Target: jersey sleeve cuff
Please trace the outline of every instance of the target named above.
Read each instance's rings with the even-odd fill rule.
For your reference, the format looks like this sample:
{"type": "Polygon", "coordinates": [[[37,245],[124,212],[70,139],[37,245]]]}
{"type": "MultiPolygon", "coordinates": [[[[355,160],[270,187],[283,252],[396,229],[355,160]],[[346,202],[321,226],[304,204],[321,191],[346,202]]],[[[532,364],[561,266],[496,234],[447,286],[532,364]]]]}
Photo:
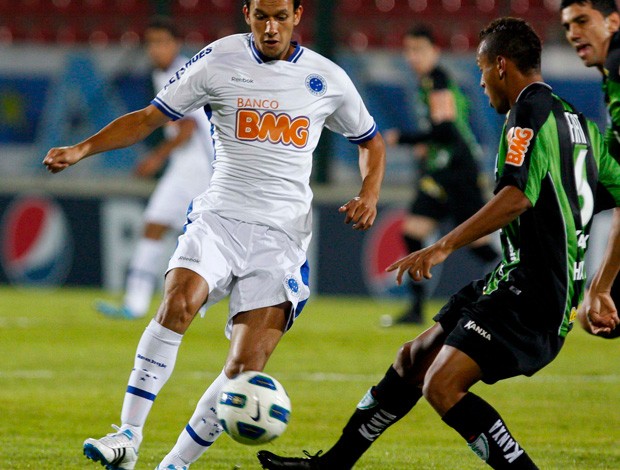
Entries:
{"type": "Polygon", "coordinates": [[[499,180],[493,192],[494,195],[497,195],[504,187],[511,186],[515,187],[523,192],[523,193],[533,206],[536,204],[536,199],[531,196],[525,189],[516,176],[517,175],[503,175],[499,180]]]}
{"type": "Polygon", "coordinates": [[[375,124],[374,121],[372,126],[368,131],[361,135],[360,136],[348,138],[348,140],[352,143],[356,144],[360,144],[362,143],[370,140],[377,134],[378,130],[376,123],[375,124]]]}
{"type": "Polygon", "coordinates": [[[523,185],[521,184],[519,180],[516,176],[511,174],[512,175],[504,175],[500,178],[495,187],[493,192],[496,196],[505,186],[512,186],[522,191],[524,191],[523,185]]]}
{"type": "Polygon", "coordinates": [[[174,121],[183,118],[184,116],[183,114],[175,111],[168,105],[164,101],[157,97],[150,102],[163,113],[174,121]]]}

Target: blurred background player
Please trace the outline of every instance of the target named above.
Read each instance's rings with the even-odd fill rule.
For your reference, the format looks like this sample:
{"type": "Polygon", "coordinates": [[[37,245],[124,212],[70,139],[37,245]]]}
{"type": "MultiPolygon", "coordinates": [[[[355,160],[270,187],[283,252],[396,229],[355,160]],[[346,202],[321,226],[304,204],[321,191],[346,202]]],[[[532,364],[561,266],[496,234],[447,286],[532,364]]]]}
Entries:
{"type": "MultiPolygon", "coordinates": [[[[494,469],[534,470],[538,468],[511,432],[496,409],[469,389],[480,381],[490,384],[512,377],[533,375],[557,357],[571,328],[585,288],[584,265],[595,202],[595,189],[599,183],[612,196],[614,207],[620,207],[620,166],[609,154],[597,126],[552,92],[541,76],[541,41],[529,24],[519,18],[498,18],[481,31],[477,59],[481,74],[481,84],[494,110],[507,116],[498,148],[496,168],[497,180],[493,198],[475,214],[432,245],[397,261],[387,271],[398,270],[397,283],[407,274],[418,280],[431,278],[431,268],[443,262],[453,252],[501,228],[502,260],[484,280],[476,280],[456,293],[434,318],[436,324],[402,346],[383,379],[362,398],[337,442],[327,453],[306,458],[282,457],[263,450],[257,455],[265,469],[313,469],[344,470],[353,467],[359,458],[386,429],[408,413],[423,395],[445,423],[460,434],[473,452],[494,469]]],[[[594,319],[598,326],[608,329],[618,324],[617,315],[594,319]]],[[[614,238],[611,242],[620,251],[620,239],[614,238]]]]}
{"type": "MultiPolygon", "coordinates": [[[[437,228],[440,222],[450,216],[457,226],[484,205],[483,185],[484,179],[480,173],[476,161],[481,151],[469,124],[469,105],[468,100],[444,68],[439,64],[441,51],[430,28],[420,25],[410,30],[403,39],[403,49],[406,61],[418,78],[420,97],[419,101],[425,109],[425,113],[429,123],[430,130],[413,134],[394,129],[387,130],[384,134],[387,145],[408,144],[413,145],[419,160],[419,179],[416,186],[417,194],[409,209],[402,227],[404,240],[409,253],[421,249],[425,241],[437,228]]],[[[411,304],[403,315],[396,319],[395,323],[422,323],[426,295],[424,285],[410,280],[411,304]]],[[[471,250],[483,263],[489,263],[497,259],[497,253],[490,243],[490,237],[485,237],[472,245],[471,250]]],[[[388,327],[392,323],[389,318],[383,318],[384,325],[388,327]]]]}
{"type": "MultiPolygon", "coordinates": [[[[605,137],[610,153],[618,162],[620,159],[620,14],[615,0],[563,0],[561,4],[561,20],[567,39],[586,67],[597,67],[603,78],[604,97],[608,112],[608,124],[605,137]]],[[[611,244],[607,248],[602,264],[591,283],[578,314],[579,322],[587,332],[607,338],[615,338],[620,336],[620,327],[609,332],[596,329],[590,321],[591,316],[602,311],[616,311],[620,301],[620,280],[617,275],[620,264],[620,253],[615,252],[611,244]]],[[[614,209],[610,241],[620,236],[620,210],[614,209]]],[[[597,210],[609,208],[605,202],[608,198],[603,199],[597,210]]]]}
{"type": "MultiPolygon", "coordinates": [[[[136,247],[128,269],[124,299],[121,307],[99,299],[95,304],[95,308],[105,315],[116,318],[140,318],[145,316],[150,306],[152,297],[164,268],[163,260],[172,253],[167,252],[169,246],[164,237],[171,230],[180,233],[186,218],[187,209],[192,199],[206,189],[211,178],[213,157],[213,145],[210,132],[210,123],[203,109],[201,109],[187,114],[184,118],[167,124],[163,129],[165,139],[149,152],[136,166],[134,175],[144,178],[154,177],[166,165],[165,170],[148,202],[144,215],[144,227],[142,236],[136,247]]],[[[162,16],[151,18],[144,34],[146,51],[153,66],[152,81],[156,92],[162,89],[174,73],[186,64],[188,58],[181,55],[182,41],[171,19],[162,16]]]]}

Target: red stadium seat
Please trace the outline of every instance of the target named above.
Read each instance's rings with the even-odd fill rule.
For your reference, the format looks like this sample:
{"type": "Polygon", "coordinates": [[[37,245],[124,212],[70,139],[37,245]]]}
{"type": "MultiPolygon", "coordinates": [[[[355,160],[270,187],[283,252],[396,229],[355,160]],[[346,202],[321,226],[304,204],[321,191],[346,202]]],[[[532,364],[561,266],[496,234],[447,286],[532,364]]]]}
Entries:
{"type": "MultiPolygon", "coordinates": [[[[241,10],[241,2],[237,2],[228,0],[210,0],[211,6],[210,11],[214,11],[214,7],[216,11],[225,12],[231,13],[236,12],[241,10]]],[[[201,0],[205,3],[209,3],[205,0],[201,0]]]]}
{"type": "Polygon", "coordinates": [[[51,0],[45,8],[48,15],[80,15],[83,9],[82,1],[78,0],[51,0]]]}
{"type": "Polygon", "coordinates": [[[109,9],[108,4],[106,0],[82,0],[83,5],[82,9],[84,13],[89,15],[96,14],[103,14],[110,10],[109,9]]]}
{"type": "Polygon", "coordinates": [[[137,16],[144,15],[151,15],[154,11],[151,4],[148,0],[116,0],[113,7],[115,12],[118,14],[128,14],[137,16]]]}
{"type": "Polygon", "coordinates": [[[180,16],[193,15],[201,13],[205,13],[209,11],[212,7],[209,0],[176,0],[172,2],[172,15],[175,17],[180,16]]]}
{"type": "Polygon", "coordinates": [[[10,44],[13,42],[14,38],[14,34],[11,28],[8,26],[2,25],[4,26],[0,26],[0,44],[5,45],[10,44]]]}
{"type": "MultiPolygon", "coordinates": [[[[562,40],[562,34],[557,23],[557,0],[339,0],[336,4],[335,29],[336,39],[346,47],[351,45],[358,50],[370,47],[400,48],[403,34],[414,24],[427,23],[435,29],[440,45],[449,49],[451,45],[460,50],[467,43],[470,49],[476,47],[478,30],[499,14],[513,14],[528,19],[543,37],[562,40]]],[[[142,36],[148,18],[154,13],[154,2],[147,0],[0,0],[0,25],[4,42],[25,40],[62,43],[87,42],[94,31],[100,31],[94,37],[99,43],[120,41],[129,45],[135,42],[136,35],[142,36]]],[[[225,35],[239,32],[241,0],[170,0],[169,7],[172,15],[188,42],[205,44],[225,35]]],[[[321,3],[309,1],[304,3],[304,18],[294,35],[304,45],[313,44],[316,31],[316,13],[321,3]]]]}
{"type": "Polygon", "coordinates": [[[55,42],[61,44],[65,44],[65,45],[77,43],[79,39],[82,41],[85,39],[79,35],[77,28],[73,25],[62,25],[57,28],[55,32],[55,42]]]}

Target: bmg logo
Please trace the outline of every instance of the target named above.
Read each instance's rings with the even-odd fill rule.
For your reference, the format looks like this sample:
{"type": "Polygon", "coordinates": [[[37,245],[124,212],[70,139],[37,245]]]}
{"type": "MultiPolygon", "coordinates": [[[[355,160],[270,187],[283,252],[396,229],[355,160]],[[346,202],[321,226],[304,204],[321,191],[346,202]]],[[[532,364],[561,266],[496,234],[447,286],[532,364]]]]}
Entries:
{"type": "Polygon", "coordinates": [[[268,141],[275,144],[280,143],[287,145],[292,145],[298,148],[304,148],[308,142],[310,121],[308,117],[302,116],[294,118],[285,113],[279,114],[269,111],[262,113],[256,110],[250,109],[242,109],[237,111],[236,130],[236,136],[239,140],[246,141],[268,141]]]}

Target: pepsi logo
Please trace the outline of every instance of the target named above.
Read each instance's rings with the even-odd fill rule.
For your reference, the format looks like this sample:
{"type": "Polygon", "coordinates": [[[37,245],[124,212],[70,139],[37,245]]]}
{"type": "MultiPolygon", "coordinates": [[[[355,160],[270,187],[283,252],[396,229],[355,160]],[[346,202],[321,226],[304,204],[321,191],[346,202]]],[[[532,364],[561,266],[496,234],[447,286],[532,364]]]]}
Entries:
{"type": "Polygon", "coordinates": [[[402,209],[385,210],[384,209],[365,239],[363,249],[363,271],[366,285],[373,296],[402,296],[406,291],[405,287],[396,285],[394,273],[389,273],[384,270],[395,261],[409,253],[402,238],[402,226],[406,212],[402,209]]]}
{"type": "Polygon", "coordinates": [[[0,261],[8,278],[12,283],[51,286],[61,285],[66,279],[73,261],[73,241],[66,216],[58,204],[52,200],[41,196],[28,196],[14,200],[4,213],[0,227],[0,238],[1,246],[0,261]]]}
{"type": "MultiPolygon", "coordinates": [[[[371,295],[378,297],[402,297],[410,295],[407,285],[410,276],[404,276],[405,281],[400,287],[396,283],[396,272],[387,273],[385,269],[399,259],[409,254],[403,238],[403,224],[407,213],[405,209],[383,209],[368,235],[364,240],[362,260],[365,283],[371,295]]],[[[433,279],[424,281],[427,294],[432,298],[440,281],[443,264],[433,267],[433,279]]],[[[440,233],[433,233],[425,242],[430,244],[436,241],[440,233]]]]}

